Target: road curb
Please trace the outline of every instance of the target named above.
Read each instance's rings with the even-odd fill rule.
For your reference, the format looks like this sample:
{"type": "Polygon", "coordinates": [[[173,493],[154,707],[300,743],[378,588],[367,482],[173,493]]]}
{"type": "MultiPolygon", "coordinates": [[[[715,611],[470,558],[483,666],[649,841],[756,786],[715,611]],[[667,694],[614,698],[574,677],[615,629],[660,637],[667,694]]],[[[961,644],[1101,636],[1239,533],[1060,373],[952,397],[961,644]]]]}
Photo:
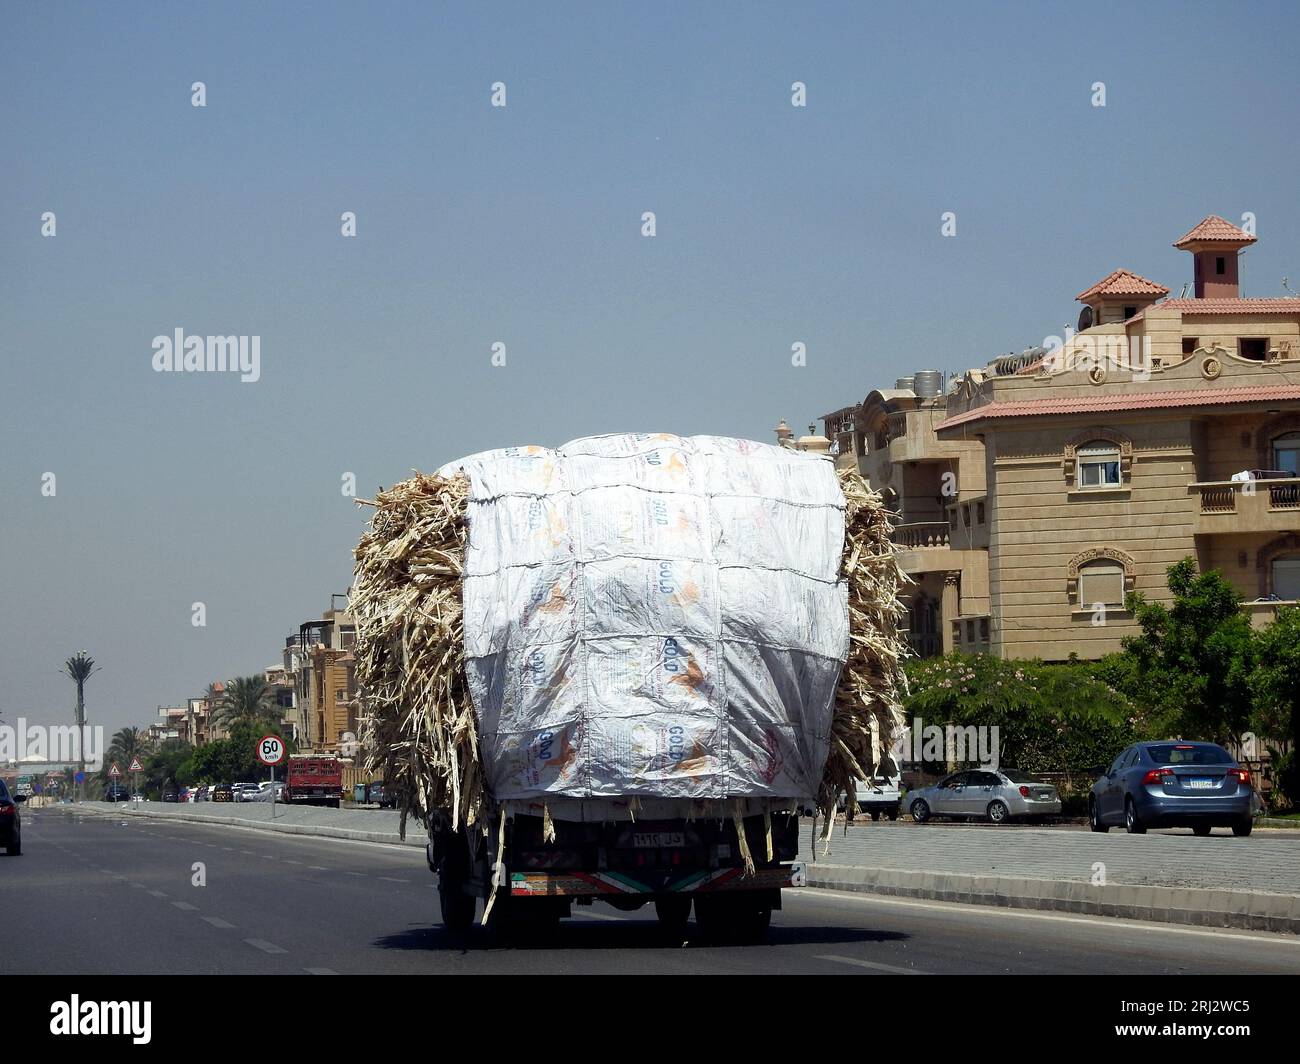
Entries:
{"type": "MultiPolygon", "coordinates": [[[[408,831],[405,841],[395,832],[368,831],[322,825],[295,824],[286,822],[274,823],[265,819],[256,820],[230,816],[217,816],[192,813],[164,813],[140,808],[129,812],[116,812],[82,806],[67,807],[72,812],[100,816],[128,819],[140,817],[163,821],[181,821],[222,826],[231,826],[267,832],[379,843],[424,848],[426,840],[422,830],[408,831]]],[[[419,829],[418,823],[412,826],[419,829]]]]}
{"type": "Polygon", "coordinates": [[[1300,896],[1234,890],[1166,887],[1128,884],[1095,885],[1088,882],[955,874],[891,869],[873,869],[812,863],[807,866],[807,885],[811,887],[963,903],[1097,915],[1201,926],[1300,934],[1300,896]]]}

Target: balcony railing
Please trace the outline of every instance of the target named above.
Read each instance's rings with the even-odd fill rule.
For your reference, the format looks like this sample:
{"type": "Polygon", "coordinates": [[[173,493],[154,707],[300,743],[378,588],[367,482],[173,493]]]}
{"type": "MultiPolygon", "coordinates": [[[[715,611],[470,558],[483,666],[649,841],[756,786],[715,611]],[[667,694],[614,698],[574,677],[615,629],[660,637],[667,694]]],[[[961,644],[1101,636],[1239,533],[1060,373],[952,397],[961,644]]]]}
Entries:
{"type": "Polygon", "coordinates": [[[919,522],[898,525],[894,528],[893,539],[896,544],[906,549],[935,548],[947,548],[950,544],[950,529],[947,522],[919,522]]]}
{"type": "Polygon", "coordinates": [[[1242,481],[1199,482],[1189,485],[1189,489],[1199,496],[1199,519],[1197,532],[1289,530],[1295,523],[1294,514],[1300,510],[1300,476],[1242,481]]]}

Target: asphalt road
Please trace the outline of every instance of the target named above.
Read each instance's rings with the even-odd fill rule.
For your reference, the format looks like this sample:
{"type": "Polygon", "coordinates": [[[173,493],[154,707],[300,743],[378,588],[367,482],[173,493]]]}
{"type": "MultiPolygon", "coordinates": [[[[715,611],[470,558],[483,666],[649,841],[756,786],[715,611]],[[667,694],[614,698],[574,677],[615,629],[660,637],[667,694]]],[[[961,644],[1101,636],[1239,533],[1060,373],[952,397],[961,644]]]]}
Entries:
{"type": "Polygon", "coordinates": [[[0,973],[196,973],[363,974],[588,973],[717,974],[1153,973],[1300,973],[1300,937],[1201,929],[806,890],[787,892],[784,910],[774,915],[769,945],[745,947],[663,942],[647,909],[625,915],[599,903],[562,925],[553,939],[524,946],[499,946],[477,932],[455,940],[438,923],[434,882],[418,849],[287,836],[233,828],[96,816],[60,811],[33,811],[24,817],[24,855],[0,860],[0,973]],[[207,885],[193,886],[196,862],[202,864],[207,885]]]}

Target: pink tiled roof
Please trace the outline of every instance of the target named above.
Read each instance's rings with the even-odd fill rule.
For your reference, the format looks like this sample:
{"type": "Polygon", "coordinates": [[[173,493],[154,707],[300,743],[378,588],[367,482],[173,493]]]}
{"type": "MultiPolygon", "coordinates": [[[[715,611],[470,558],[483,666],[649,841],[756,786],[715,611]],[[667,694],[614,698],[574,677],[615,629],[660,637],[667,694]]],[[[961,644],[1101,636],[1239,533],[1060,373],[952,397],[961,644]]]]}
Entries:
{"type": "Polygon", "coordinates": [[[1168,294],[1168,288],[1126,269],[1118,269],[1075,297],[1077,301],[1084,302],[1094,296],[1163,296],[1168,294]]]}
{"type": "Polygon", "coordinates": [[[1219,216],[1209,215],[1172,245],[1176,248],[1184,248],[1190,245],[1203,242],[1228,243],[1246,245],[1256,242],[1257,238],[1251,235],[1219,216]]]}
{"type": "Polygon", "coordinates": [[[1183,314],[1265,314],[1276,313],[1286,315],[1300,313],[1300,298],[1215,298],[1189,299],[1168,299],[1141,310],[1132,320],[1142,320],[1146,309],[1176,309],[1183,314]]]}
{"type": "Polygon", "coordinates": [[[935,428],[937,432],[980,420],[1049,415],[1100,413],[1290,400],[1300,400],[1300,385],[1270,385],[1232,388],[1203,388],[1102,396],[1044,398],[1034,400],[993,402],[947,419],[935,428]]]}

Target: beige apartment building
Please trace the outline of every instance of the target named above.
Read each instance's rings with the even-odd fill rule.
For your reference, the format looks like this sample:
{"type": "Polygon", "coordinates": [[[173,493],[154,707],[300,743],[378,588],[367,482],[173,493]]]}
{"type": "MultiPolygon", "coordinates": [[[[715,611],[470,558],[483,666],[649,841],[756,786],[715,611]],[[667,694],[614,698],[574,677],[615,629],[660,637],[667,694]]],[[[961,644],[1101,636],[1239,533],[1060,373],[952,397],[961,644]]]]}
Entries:
{"type": "Polygon", "coordinates": [[[300,749],[339,752],[345,733],[356,734],[358,728],[354,646],[356,635],[356,621],[346,608],[347,595],[336,595],[320,619],[303,622],[297,634],[286,639],[283,663],[275,682],[292,677],[296,680],[293,708],[285,711],[294,724],[300,749]],[[334,600],[344,599],[343,608],[334,608],[334,600]]]}
{"type": "Polygon", "coordinates": [[[1218,568],[1241,591],[1254,624],[1271,621],[1279,603],[1300,601],[1300,298],[1243,298],[1238,291],[1238,253],[1256,237],[1212,215],[1174,243],[1192,255],[1192,298],[1167,298],[1168,287],[1120,268],[1080,293],[1079,331],[1059,345],[1004,358],[947,380],[926,370],[823,418],[840,462],[853,462],[900,514],[895,535],[903,567],[914,581],[907,596],[910,637],[917,654],[984,650],[1011,658],[1094,658],[1115,650],[1137,627],[1122,603],[1128,590],[1167,602],[1166,568],[1188,555],[1203,569],[1218,568]]]}

